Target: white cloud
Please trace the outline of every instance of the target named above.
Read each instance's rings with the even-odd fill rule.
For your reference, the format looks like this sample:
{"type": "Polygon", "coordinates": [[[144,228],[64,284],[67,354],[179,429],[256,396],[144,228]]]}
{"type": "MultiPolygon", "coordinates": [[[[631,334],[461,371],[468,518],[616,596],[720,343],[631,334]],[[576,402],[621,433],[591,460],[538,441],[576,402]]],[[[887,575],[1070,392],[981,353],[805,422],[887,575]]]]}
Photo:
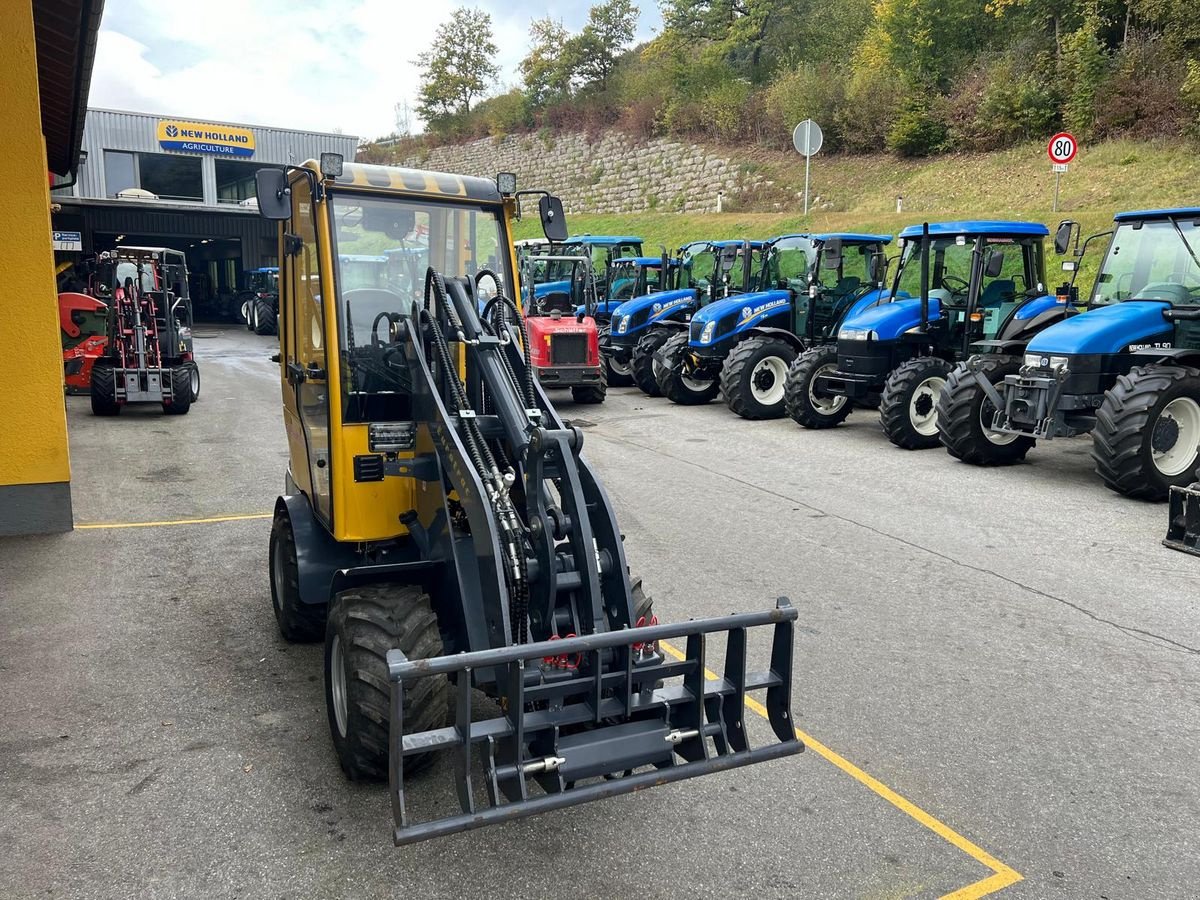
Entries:
{"type": "MultiPolygon", "coordinates": [[[[413,62],[457,4],[450,0],[212,0],[108,0],[98,44],[89,102],[90,106],[323,131],[339,130],[371,139],[394,130],[394,105],[402,100],[415,107],[419,74],[413,62]]],[[[518,83],[516,65],[527,50],[529,19],[550,13],[564,18],[569,27],[583,24],[588,3],[572,0],[551,10],[517,0],[502,5],[495,0],[480,5],[492,13],[501,76],[496,92],[518,83]]],[[[642,0],[647,8],[639,35],[644,38],[658,15],[651,0],[642,0]]]]}

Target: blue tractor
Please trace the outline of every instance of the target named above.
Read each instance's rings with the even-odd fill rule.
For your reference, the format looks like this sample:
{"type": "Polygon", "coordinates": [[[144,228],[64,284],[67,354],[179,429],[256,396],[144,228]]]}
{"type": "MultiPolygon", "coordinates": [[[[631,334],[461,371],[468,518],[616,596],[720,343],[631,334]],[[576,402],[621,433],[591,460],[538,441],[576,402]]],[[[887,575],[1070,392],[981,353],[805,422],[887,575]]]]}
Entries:
{"type": "Polygon", "coordinates": [[[1022,343],[1064,310],[1045,290],[1044,240],[1049,230],[1039,223],[1003,221],[964,221],[909,226],[901,232],[900,261],[886,300],[858,308],[841,323],[836,342],[810,350],[798,357],[787,378],[788,415],[805,428],[830,428],[846,420],[855,405],[878,406],[881,425],[891,442],[905,449],[927,449],[938,445],[936,401],[954,365],[967,357],[974,343],[998,337],[1022,343]]]}
{"type": "Polygon", "coordinates": [[[686,335],[691,317],[702,306],[733,294],[742,294],[754,289],[761,267],[758,263],[764,243],[760,241],[723,240],[692,242],[679,249],[672,289],[637,296],[623,303],[613,311],[612,329],[607,348],[612,368],[622,367],[643,392],[654,397],[661,395],[654,358],[656,353],[673,334],[686,335]]]}
{"type": "Polygon", "coordinates": [[[790,366],[801,351],[832,339],[840,320],[853,311],[879,301],[885,249],[891,236],[863,234],[802,234],[777,237],[766,245],[760,290],[709,304],[693,316],[687,336],[675,335],[660,350],[659,386],[672,401],[688,404],[705,403],[721,393],[730,409],[746,419],[775,419],[785,414],[785,382],[790,366]]]}
{"type": "Polygon", "coordinates": [[[1063,265],[1075,271],[1089,241],[1112,235],[1083,315],[1071,315],[1038,334],[1008,366],[1003,379],[987,378],[989,392],[977,378],[968,379],[990,401],[979,409],[995,438],[988,446],[965,440],[958,420],[973,415],[966,403],[968,372],[955,380],[955,395],[942,405],[943,430],[951,453],[968,462],[985,465],[1021,460],[1036,441],[1092,432],[1095,469],[1107,486],[1118,493],[1145,500],[1165,500],[1172,487],[1191,484],[1200,459],[1200,207],[1119,213],[1113,231],[1089,238],[1080,250],[1078,225],[1062,222],[1056,236],[1056,250],[1066,252],[1074,236],[1074,257],[1063,265]]]}

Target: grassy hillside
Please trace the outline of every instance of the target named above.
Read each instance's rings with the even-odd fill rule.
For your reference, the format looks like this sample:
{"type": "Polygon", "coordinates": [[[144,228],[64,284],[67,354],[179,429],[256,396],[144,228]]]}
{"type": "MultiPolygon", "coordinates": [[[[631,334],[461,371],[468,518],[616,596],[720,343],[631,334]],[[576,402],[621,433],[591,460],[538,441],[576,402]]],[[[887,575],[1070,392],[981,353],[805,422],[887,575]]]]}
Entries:
{"type": "MultiPolygon", "coordinates": [[[[1054,180],[1042,143],[990,154],[948,156],[925,161],[902,160],[886,155],[863,157],[839,156],[813,158],[811,195],[819,200],[806,218],[802,213],[803,159],[794,154],[728,151],[747,173],[765,183],[740,201],[739,208],[728,212],[679,214],[656,212],[616,215],[568,215],[571,232],[632,233],[643,237],[654,254],[660,244],[672,248],[694,238],[765,237],[783,233],[810,231],[868,231],[894,234],[908,224],[964,218],[1011,218],[1045,222],[1052,230],[1062,217],[1080,221],[1085,235],[1108,229],[1114,212],[1131,209],[1200,204],[1200,157],[1183,145],[1124,141],[1107,143],[1080,153],[1062,180],[1058,213],[1052,212],[1054,180]],[[904,197],[903,213],[895,213],[897,194],[904,197]]],[[[517,225],[519,238],[538,235],[537,218],[528,217],[517,225]]],[[[1084,281],[1098,262],[1098,253],[1084,263],[1084,281]]],[[[1059,276],[1052,269],[1047,276],[1053,284],[1059,276]]]]}

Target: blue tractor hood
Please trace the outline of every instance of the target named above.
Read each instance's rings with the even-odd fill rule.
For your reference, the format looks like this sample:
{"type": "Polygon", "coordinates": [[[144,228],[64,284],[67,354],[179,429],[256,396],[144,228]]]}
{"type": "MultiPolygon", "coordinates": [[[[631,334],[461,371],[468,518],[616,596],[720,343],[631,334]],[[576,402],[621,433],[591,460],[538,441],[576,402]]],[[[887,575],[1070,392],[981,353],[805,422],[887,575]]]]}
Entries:
{"type": "MultiPolygon", "coordinates": [[[[841,325],[841,329],[870,330],[876,333],[875,339],[881,341],[897,340],[901,334],[921,323],[921,299],[906,298],[883,303],[867,308],[847,316],[841,325]]],[[[929,297],[929,318],[931,322],[940,319],[940,303],[937,297],[929,297]]]]}
{"type": "MultiPolygon", "coordinates": [[[[611,316],[618,307],[624,302],[629,301],[609,300],[599,302],[596,306],[595,314],[602,317],[611,316]]],[[[578,305],[575,310],[575,314],[578,316],[586,314],[585,305],[578,305]]]]}
{"type": "Polygon", "coordinates": [[[679,289],[640,296],[625,301],[613,310],[613,316],[630,316],[647,309],[653,310],[657,304],[660,310],[651,313],[651,318],[655,317],[666,306],[675,306],[679,300],[693,300],[696,296],[696,291],[692,289],[679,289]]]}
{"type": "Polygon", "coordinates": [[[559,280],[561,281],[544,282],[534,286],[534,296],[540,298],[555,293],[570,293],[571,285],[571,280],[559,280]]]}
{"type": "Polygon", "coordinates": [[[735,328],[750,327],[758,324],[764,319],[773,314],[777,314],[791,305],[791,292],[787,290],[766,291],[746,293],[714,302],[704,307],[693,316],[692,322],[705,324],[710,321],[720,322],[730,317],[736,317],[735,328]]]}
{"type": "Polygon", "coordinates": [[[1132,343],[1137,343],[1173,330],[1171,324],[1163,318],[1163,312],[1170,307],[1169,302],[1134,300],[1091,310],[1083,314],[1064,319],[1038,334],[1028,345],[1028,352],[1061,355],[1074,355],[1118,353],[1132,343]]]}

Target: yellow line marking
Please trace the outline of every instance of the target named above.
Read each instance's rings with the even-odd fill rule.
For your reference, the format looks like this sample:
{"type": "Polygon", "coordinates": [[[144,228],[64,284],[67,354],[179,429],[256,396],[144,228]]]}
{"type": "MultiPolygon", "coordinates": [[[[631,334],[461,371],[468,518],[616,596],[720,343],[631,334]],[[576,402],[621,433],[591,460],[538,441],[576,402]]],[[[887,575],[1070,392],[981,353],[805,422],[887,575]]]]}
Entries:
{"type": "MultiPolygon", "coordinates": [[[[936,818],[897,793],[810,735],[796,727],[795,734],[806,746],[934,833],[992,871],[993,875],[943,896],[940,900],[976,900],[1022,880],[1023,876],[936,818]]],[[[757,700],[747,695],[745,705],[764,719],[768,718],[768,710],[757,700]]],[[[686,654],[664,641],[660,641],[660,646],[678,660],[686,660],[686,654]]],[[[709,680],[718,680],[720,676],[706,668],[705,675],[709,680]]]]}
{"type": "Polygon", "coordinates": [[[157,521],[122,523],[83,523],[74,525],[75,530],[120,529],[202,524],[235,521],[255,520],[272,518],[273,513],[218,516],[214,517],[157,521]]]}

